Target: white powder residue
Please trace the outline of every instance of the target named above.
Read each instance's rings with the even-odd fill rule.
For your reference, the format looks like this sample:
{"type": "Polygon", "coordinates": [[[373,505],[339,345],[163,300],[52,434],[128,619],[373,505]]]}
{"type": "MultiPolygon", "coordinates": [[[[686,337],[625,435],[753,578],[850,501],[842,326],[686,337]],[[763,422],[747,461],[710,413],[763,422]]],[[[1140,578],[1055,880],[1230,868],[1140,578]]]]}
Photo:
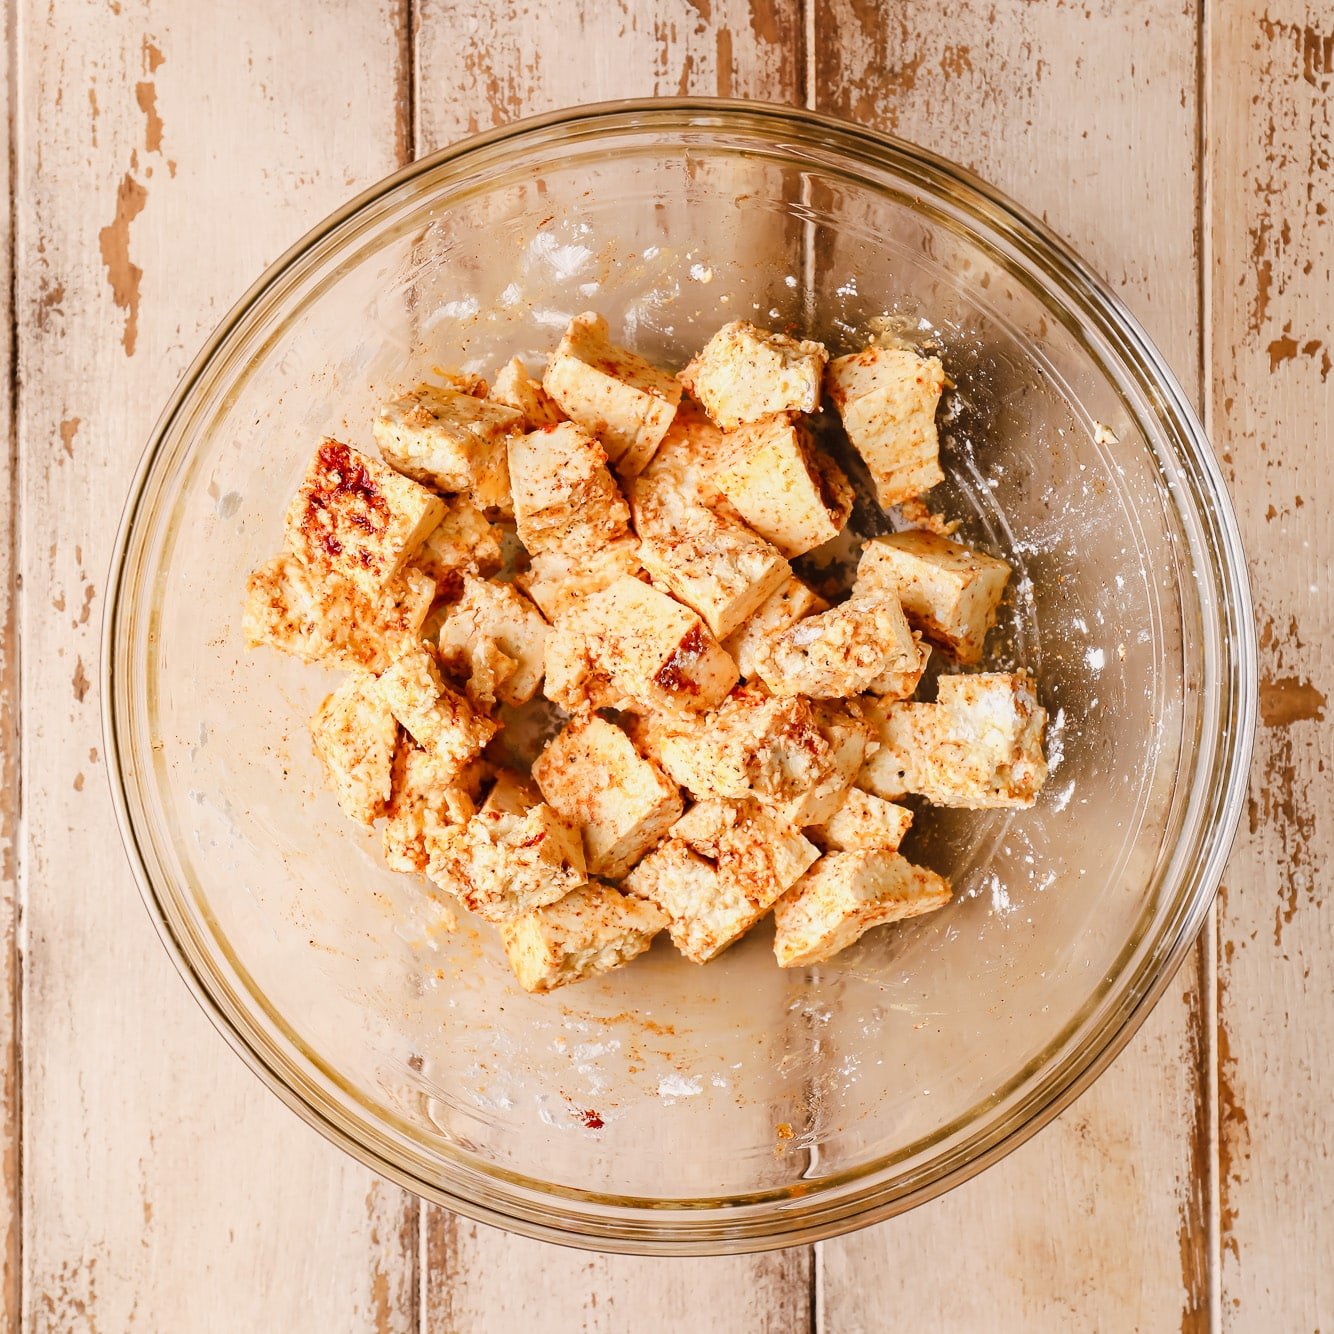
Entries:
{"type": "Polygon", "coordinates": [[[594,252],[587,246],[576,244],[561,244],[550,232],[542,231],[535,236],[529,247],[532,257],[545,262],[557,279],[570,279],[580,273],[594,257],[594,252]]]}
{"type": "Polygon", "coordinates": [[[689,272],[691,278],[696,281],[705,284],[711,282],[714,276],[711,267],[699,263],[691,264],[689,272]]]}
{"type": "Polygon", "coordinates": [[[1105,665],[1105,651],[1101,648],[1091,648],[1086,651],[1085,658],[1086,663],[1089,668],[1094,671],[1101,671],[1105,665]]]}
{"type": "Polygon", "coordinates": [[[669,1075],[660,1079],[658,1086],[658,1095],[664,1098],[687,1097],[698,1095],[702,1090],[702,1079],[698,1077],[686,1077],[678,1075],[669,1075]]]}

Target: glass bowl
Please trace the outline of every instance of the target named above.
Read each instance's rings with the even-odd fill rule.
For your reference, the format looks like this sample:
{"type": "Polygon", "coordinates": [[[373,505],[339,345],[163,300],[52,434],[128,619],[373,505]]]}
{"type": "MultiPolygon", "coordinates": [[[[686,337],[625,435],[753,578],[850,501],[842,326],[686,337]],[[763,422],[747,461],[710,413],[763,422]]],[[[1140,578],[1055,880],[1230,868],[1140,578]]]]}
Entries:
{"type": "MultiPolygon", "coordinates": [[[[460,1213],[537,1237],[618,1251],[704,1253],[757,1249],[819,1239],[896,1213],[950,1188],[1022,1142],[1090,1084],[1147,1015],[1204,920],[1241,807],[1255,708],[1254,642],[1242,552],[1220,474],[1184,394],[1138,325],[1081,261],[1034,219],[962,170],[907,144],[798,110],[714,101],[659,101],[580,108],[483,135],[405,168],[331,217],[277,262],[222,323],[167,407],[136,478],[117,546],[105,631],[105,723],[122,829],[152,917],[193,992],[246,1063],[311,1124],[378,1172],[460,1213]],[[806,332],[844,351],[885,325],[938,346],[958,387],[942,410],[948,480],[932,501],[1017,571],[988,661],[1031,668],[1050,716],[1051,780],[1031,812],[932,812],[904,850],[952,879],[956,899],[946,910],[871,934],[829,964],[789,973],[775,967],[767,924],[704,969],[682,960],[664,940],[632,968],[540,998],[517,990],[490,931],[446,931],[421,884],[383,868],[376,838],[345,821],[320,781],[305,723],[333,676],[241,642],[239,621],[246,571],[279,547],[284,505],[322,434],[367,447],[375,405],[440,366],[493,371],[516,350],[539,362],[570,315],[592,307],[607,316],[617,337],[664,364],[677,365],[718,325],[735,317],[806,332]]],[[[863,505],[862,529],[888,521],[863,505]]]]}

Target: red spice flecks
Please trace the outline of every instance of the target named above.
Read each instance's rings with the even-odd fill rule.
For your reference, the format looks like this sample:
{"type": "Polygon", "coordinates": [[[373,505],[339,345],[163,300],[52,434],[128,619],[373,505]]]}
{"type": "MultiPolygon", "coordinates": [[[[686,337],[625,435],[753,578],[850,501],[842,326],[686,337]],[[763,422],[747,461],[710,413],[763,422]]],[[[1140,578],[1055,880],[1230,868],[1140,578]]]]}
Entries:
{"type": "Polygon", "coordinates": [[[701,627],[697,623],[685,636],[656,673],[654,679],[655,683],[667,690],[698,694],[698,684],[685,673],[694,665],[705,652],[707,647],[701,627]]]}
{"type": "Polygon", "coordinates": [[[580,1118],[586,1127],[593,1130],[601,1130],[604,1126],[604,1122],[596,1110],[586,1109],[579,1113],[580,1118]]]}

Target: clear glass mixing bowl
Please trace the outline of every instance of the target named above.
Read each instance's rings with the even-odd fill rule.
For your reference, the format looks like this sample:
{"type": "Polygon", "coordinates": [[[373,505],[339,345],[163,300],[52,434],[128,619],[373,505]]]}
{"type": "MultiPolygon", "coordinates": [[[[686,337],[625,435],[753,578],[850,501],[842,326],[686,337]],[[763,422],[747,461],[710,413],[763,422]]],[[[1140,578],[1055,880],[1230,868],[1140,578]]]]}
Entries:
{"type": "Polygon", "coordinates": [[[123,831],[151,913],[187,981],[225,1036],[270,1087],[328,1137],[389,1177],[466,1215],[541,1237],[615,1250],[706,1253],[781,1245],[827,1236],[908,1208],[978,1171],[1046,1123],[1102,1070],[1143,1019],[1203,922],[1240,809],[1254,715],[1254,644],[1242,555],[1220,474],[1182,391],[1139,327],[1086,267],[1036,221],[961,170],[914,147],[804,112],[731,102],[658,101],[579,109],[487,134],[408,167],[338,212],[273,266],[224,321],[167,407],[134,485],[117,550],[106,624],[106,726],[123,831]],[[766,925],[707,968],[687,964],[664,942],[633,967],[544,998],[519,992],[489,931],[444,931],[420,885],[382,868],[376,841],[344,820],[321,784],[304,725],[332,677],[240,641],[245,573],[279,546],[283,508],[316,441],[327,432],[364,446],[376,403],[440,365],[493,370],[517,350],[539,361],[571,314],[594,307],[619,337],[664,364],[677,364],[721,322],[744,316],[853,348],[877,316],[938,344],[959,388],[945,409],[941,508],[1017,568],[992,660],[1032,668],[1050,716],[1051,782],[1032,812],[931,813],[906,850],[953,879],[957,899],[943,912],[871,934],[832,963],[792,974],[775,968],[766,925]]]}

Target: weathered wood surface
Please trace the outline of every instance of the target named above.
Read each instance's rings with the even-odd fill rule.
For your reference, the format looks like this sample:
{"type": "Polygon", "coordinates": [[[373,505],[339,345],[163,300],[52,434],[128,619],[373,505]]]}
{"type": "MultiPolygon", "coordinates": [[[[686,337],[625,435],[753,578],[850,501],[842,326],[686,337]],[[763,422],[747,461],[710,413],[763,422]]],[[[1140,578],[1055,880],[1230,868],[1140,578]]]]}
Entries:
{"type": "Polygon", "coordinates": [[[173,6],[159,0],[23,0],[7,23],[14,171],[0,233],[0,304],[10,299],[8,229],[14,233],[17,403],[0,375],[0,415],[17,424],[17,463],[0,478],[0,1169],[5,1325],[36,1329],[511,1330],[615,1330],[638,1324],[725,1330],[1034,1329],[1304,1329],[1331,1321],[1334,1220],[1328,1103],[1333,949],[1325,884],[1334,797],[1326,700],[1331,688],[1330,394],[1330,94],[1334,29],[1321,5],[1104,0],[1046,5],[968,0],[945,11],[894,0],[695,0],[668,8],[577,0],[317,0],[301,5],[173,6]],[[138,904],[107,801],[97,717],[97,634],[109,545],[127,481],[158,408],[205,333],[261,267],[320,215],[403,160],[478,128],[566,103],[680,91],[803,101],[908,136],[973,166],[1048,218],[1123,292],[1204,409],[1232,480],[1255,573],[1265,684],[1250,819],[1230,866],[1217,922],[1140,1035],[1100,1083],[1036,1141],[967,1187],[909,1216],[816,1249],[750,1259],[668,1262],[584,1255],[509,1237],[420,1205],[324,1145],[253,1081],[186,999],[138,904]],[[22,1070],[14,1026],[22,999],[22,1070]]]}

